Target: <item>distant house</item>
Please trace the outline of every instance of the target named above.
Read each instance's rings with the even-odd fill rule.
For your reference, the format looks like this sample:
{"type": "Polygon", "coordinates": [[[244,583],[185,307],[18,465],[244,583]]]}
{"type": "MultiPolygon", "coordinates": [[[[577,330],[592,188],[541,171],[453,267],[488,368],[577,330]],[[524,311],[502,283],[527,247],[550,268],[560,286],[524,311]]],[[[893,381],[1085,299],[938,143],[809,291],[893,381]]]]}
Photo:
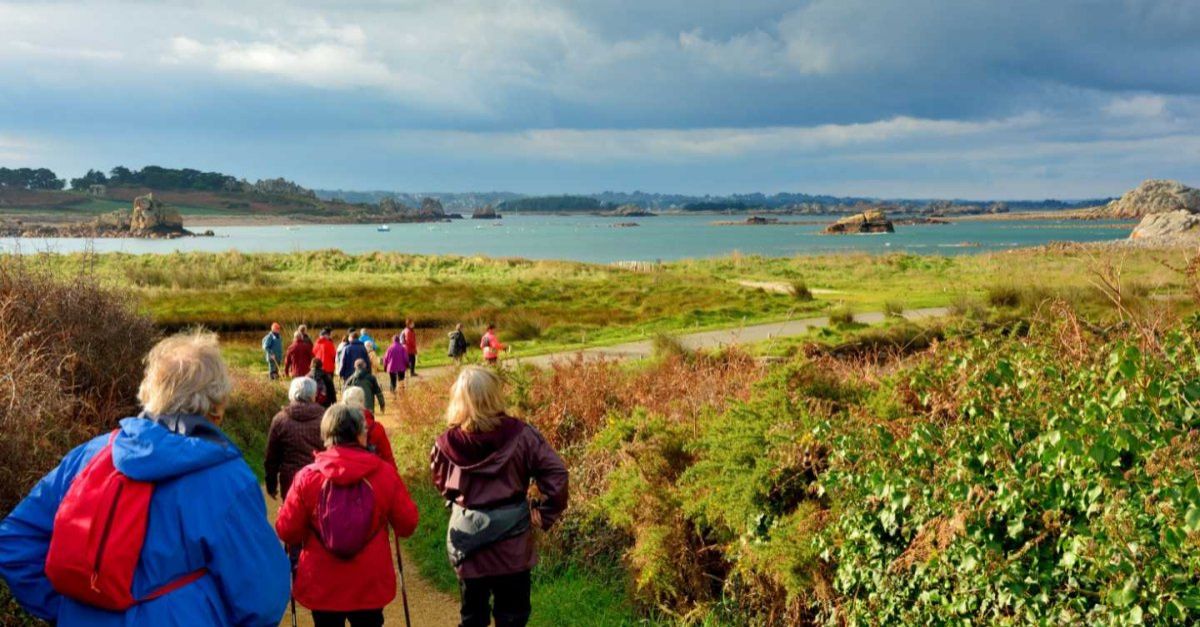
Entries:
{"type": "Polygon", "coordinates": [[[107,195],[107,186],[103,184],[93,184],[88,187],[87,194],[91,196],[98,197],[103,197],[107,195]]]}

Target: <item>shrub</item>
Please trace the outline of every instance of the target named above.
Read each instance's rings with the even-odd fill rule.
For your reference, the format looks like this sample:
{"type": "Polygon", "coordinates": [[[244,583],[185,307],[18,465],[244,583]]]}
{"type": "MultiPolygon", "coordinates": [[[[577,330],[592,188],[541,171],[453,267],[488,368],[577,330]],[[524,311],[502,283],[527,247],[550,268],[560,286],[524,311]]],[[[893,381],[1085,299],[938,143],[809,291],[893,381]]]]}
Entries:
{"type": "Polygon", "coordinates": [[[80,273],[70,279],[58,279],[20,256],[0,257],[0,344],[6,348],[0,352],[0,429],[6,436],[0,439],[0,514],[6,513],[68,450],[102,431],[113,428],[116,420],[137,413],[136,390],[142,377],[144,357],[158,336],[149,319],[137,312],[134,304],[126,295],[101,287],[90,274],[80,273]]]}
{"type": "Polygon", "coordinates": [[[507,322],[505,331],[511,341],[524,341],[536,339],[542,336],[544,329],[541,323],[533,319],[526,317],[518,317],[507,322]]]}
{"type": "Polygon", "coordinates": [[[801,280],[793,280],[789,287],[791,295],[797,300],[803,302],[813,301],[813,294],[805,281],[801,280]]]}
{"type": "Polygon", "coordinates": [[[893,318],[904,318],[904,307],[902,304],[895,301],[885,301],[883,304],[883,312],[886,317],[893,318]]]}
{"type": "Polygon", "coordinates": [[[842,305],[830,311],[828,317],[830,325],[837,327],[846,327],[854,324],[855,320],[854,313],[848,306],[842,305]]]}
{"type": "Polygon", "coordinates": [[[686,359],[691,357],[693,353],[683,343],[677,336],[665,333],[659,333],[654,335],[651,341],[652,351],[653,358],[661,360],[675,358],[686,359]]]}
{"type": "Polygon", "coordinates": [[[1000,308],[1015,308],[1021,305],[1023,301],[1021,289],[1013,285],[994,285],[987,288],[985,297],[988,304],[993,307],[1000,308]]]}

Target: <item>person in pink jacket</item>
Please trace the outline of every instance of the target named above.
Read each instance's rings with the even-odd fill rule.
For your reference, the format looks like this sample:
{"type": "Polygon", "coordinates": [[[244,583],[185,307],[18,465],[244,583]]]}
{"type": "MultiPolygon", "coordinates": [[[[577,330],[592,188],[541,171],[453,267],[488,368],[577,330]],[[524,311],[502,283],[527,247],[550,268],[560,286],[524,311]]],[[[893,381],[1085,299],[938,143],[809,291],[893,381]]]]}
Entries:
{"type": "Polygon", "coordinates": [[[480,346],[486,364],[494,366],[498,363],[500,352],[508,348],[502,343],[501,343],[496,332],[494,324],[489,324],[484,335],[481,339],[480,346]]]}
{"type": "Polygon", "coordinates": [[[392,339],[392,343],[386,352],[384,358],[384,368],[389,377],[393,394],[396,395],[398,388],[398,383],[402,384],[405,378],[405,372],[409,365],[409,354],[399,335],[394,335],[392,339]]]}

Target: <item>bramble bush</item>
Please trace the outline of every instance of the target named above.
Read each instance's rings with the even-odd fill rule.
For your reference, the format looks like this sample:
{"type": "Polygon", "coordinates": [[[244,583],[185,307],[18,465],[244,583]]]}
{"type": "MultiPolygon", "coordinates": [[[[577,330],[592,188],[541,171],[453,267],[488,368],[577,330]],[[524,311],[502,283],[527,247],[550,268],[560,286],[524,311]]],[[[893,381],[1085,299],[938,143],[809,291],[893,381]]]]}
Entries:
{"type": "Polygon", "coordinates": [[[613,417],[592,443],[616,461],[597,500],[603,521],[631,536],[625,559],[635,597],[682,622],[714,624],[1195,624],[1200,618],[1200,417],[1200,318],[1148,331],[1135,323],[1106,329],[1082,323],[1061,304],[1049,319],[982,333],[973,339],[936,338],[913,355],[854,360],[819,351],[774,370],[748,399],[720,411],[706,411],[696,425],[642,411],[613,417]]]}

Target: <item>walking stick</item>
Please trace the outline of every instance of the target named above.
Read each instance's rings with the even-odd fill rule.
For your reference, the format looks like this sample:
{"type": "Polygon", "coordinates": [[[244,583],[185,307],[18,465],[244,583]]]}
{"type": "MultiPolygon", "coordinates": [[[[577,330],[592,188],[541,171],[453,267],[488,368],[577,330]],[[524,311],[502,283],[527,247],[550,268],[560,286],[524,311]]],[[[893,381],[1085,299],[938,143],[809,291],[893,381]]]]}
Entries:
{"type": "Polygon", "coordinates": [[[400,538],[397,533],[395,536],[395,548],[402,600],[406,627],[411,627],[409,607],[407,596],[405,583],[403,562],[401,554],[400,542],[400,538]]]}
{"type": "Polygon", "coordinates": [[[297,616],[296,603],[294,593],[295,582],[297,571],[297,559],[294,559],[291,548],[285,546],[285,550],[288,552],[291,569],[291,582],[292,584],[290,593],[291,627],[297,627],[297,616]]]}

